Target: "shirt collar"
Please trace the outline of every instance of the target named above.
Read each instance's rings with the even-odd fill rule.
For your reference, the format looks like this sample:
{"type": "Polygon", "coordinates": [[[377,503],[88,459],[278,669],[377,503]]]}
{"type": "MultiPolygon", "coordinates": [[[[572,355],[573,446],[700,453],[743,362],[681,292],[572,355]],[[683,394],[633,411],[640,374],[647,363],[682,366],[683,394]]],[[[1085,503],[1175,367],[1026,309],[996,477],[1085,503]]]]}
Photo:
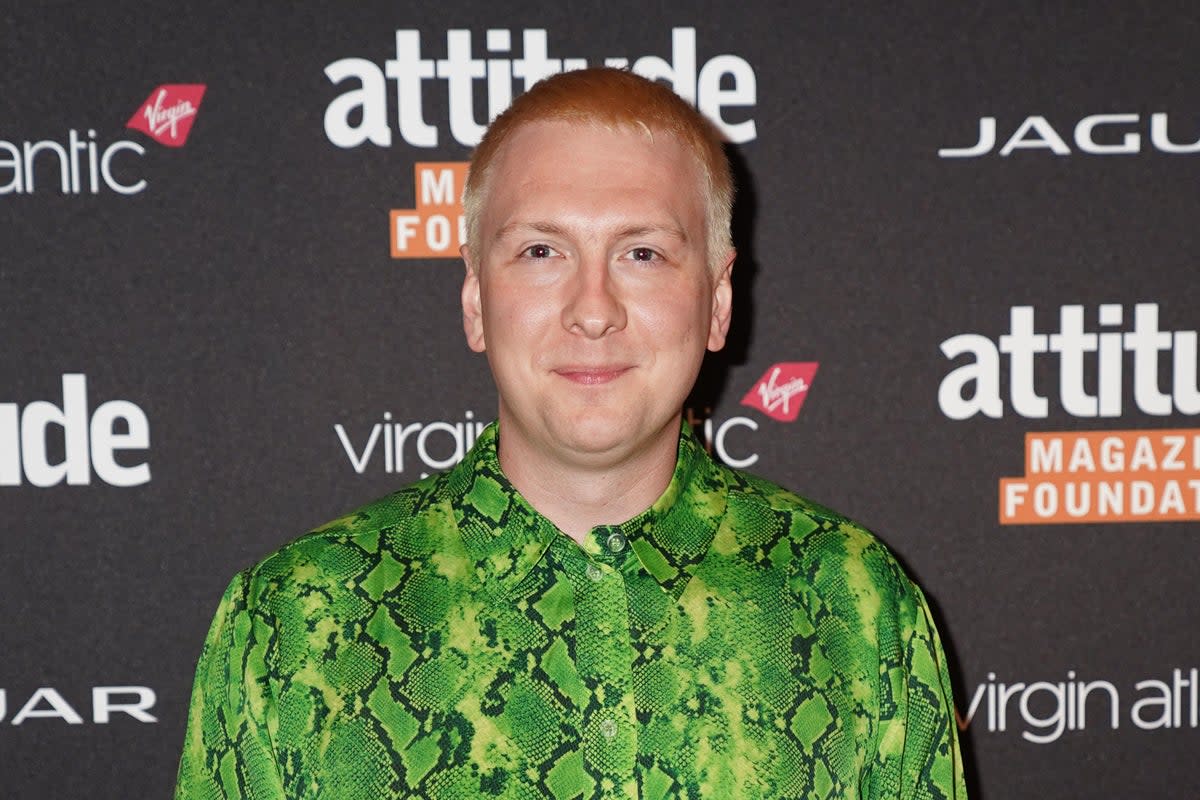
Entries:
{"type": "MultiPolygon", "coordinates": [[[[580,550],[588,557],[612,556],[602,551],[599,542],[618,532],[630,544],[624,558],[634,558],[672,596],[678,599],[707,552],[725,513],[727,485],[723,474],[698,441],[686,421],[681,426],[675,471],[665,491],[647,510],[620,524],[599,526],[586,539],[580,550]]],[[[474,447],[447,478],[452,512],[474,565],[475,577],[486,591],[511,594],[558,537],[566,538],[554,524],[533,509],[502,472],[497,455],[498,427],[494,421],[477,437],[474,447]]]]}

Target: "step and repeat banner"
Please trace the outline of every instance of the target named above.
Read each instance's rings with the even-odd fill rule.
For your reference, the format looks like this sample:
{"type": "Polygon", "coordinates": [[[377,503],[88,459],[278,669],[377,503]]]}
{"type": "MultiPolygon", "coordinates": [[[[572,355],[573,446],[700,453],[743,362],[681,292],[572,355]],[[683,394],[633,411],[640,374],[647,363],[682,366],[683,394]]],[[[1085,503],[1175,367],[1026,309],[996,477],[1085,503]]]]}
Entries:
{"type": "Polygon", "coordinates": [[[458,460],[496,410],[486,362],[464,346],[458,302],[464,165],[488,121],[540,77],[585,65],[616,64],[665,82],[714,120],[728,138],[738,180],[734,325],[728,349],[709,361],[685,413],[717,457],[836,508],[878,532],[927,591],[947,643],[972,796],[990,799],[1200,797],[1197,612],[1200,608],[1200,284],[1196,246],[1200,222],[1200,15],[1188,4],[1099,3],[1071,13],[1028,2],[919,13],[884,4],[508,3],[450,0],[441,3],[209,4],[155,8],[132,2],[0,11],[0,797],[147,799],[171,794],[196,656],[222,590],[232,575],[308,529],[458,460]]]}

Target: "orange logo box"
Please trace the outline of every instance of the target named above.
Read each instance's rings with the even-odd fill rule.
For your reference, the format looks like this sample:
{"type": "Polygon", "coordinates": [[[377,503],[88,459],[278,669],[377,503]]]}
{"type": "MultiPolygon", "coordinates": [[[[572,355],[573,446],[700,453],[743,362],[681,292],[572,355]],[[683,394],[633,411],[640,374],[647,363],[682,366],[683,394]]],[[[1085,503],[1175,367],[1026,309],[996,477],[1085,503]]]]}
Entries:
{"type": "Polygon", "coordinates": [[[1200,520],[1200,429],[1067,432],[1030,432],[1025,437],[1025,477],[1002,478],[999,483],[999,524],[1036,524],[1188,521],[1200,520]]]}
{"type": "Polygon", "coordinates": [[[459,258],[459,247],[465,243],[466,234],[462,198],[468,167],[468,162],[419,162],[414,165],[414,193],[416,210],[391,210],[389,216],[391,257],[401,259],[459,258]]]}

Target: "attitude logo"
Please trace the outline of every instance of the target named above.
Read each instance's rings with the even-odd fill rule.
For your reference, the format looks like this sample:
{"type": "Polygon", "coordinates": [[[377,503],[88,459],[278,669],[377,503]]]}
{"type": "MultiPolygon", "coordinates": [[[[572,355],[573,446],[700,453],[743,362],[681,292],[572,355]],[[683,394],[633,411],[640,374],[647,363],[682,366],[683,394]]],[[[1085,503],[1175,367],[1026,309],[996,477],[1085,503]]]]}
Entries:
{"type": "Polygon", "coordinates": [[[758,410],[776,420],[784,422],[793,422],[797,417],[803,405],[818,368],[818,362],[781,362],[770,367],[755,385],[741,400],[741,404],[758,410]]]}
{"type": "Polygon", "coordinates": [[[416,208],[412,210],[394,210],[390,211],[391,257],[399,259],[458,258],[460,247],[466,242],[465,219],[462,202],[462,193],[467,174],[468,162],[418,162],[415,166],[414,194],[416,208]]]}
{"type": "Polygon", "coordinates": [[[1060,307],[1058,332],[1038,333],[1033,306],[1012,307],[1009,332],[995,342],[977,333],[958,334],[940,343],[943,354],[952,361],[968,355],[971,360],[951,371],[939,386],[938,403],[945,416],[961,421],[979,414],[994,418],[1002,417],[1006,407],[1001,395],[1001,354],[1008,356],[1009,396],[1013,413],[1026,418],[1046,418],[1050,411],[1050,396],[1040,392],[1035,384],[1036,367],[1050,367],[1058,373],[1058,406],[1071,417],[1121,417],[1128,374],[1124,369],[1125,353],[1133,353],[1132,396],[1140,413],[1162,417],[1175,413],[1200,416],[1200,387],[1197,383],[1197,331],[1161,331],[1159,325],[1159,306],[1153,302],[1135,305],[1131,330],[1126,330],[1124,307],[1118,304],[1101,304],[1095,317],[1099,331],[1089,331],[1083,305],[1068,305],[1060,307]],[[1161,391],[1162,365],[1172,366],[1171,392],[1161,391]],[[1087,390],[1086,373],[1095,372],[1095,392],[1087,390]]]}
{"type": "MultiPolygon", "coordinates": [[[[395,57],[380,65],[363,58],[345,57],[326,65],[325,75],[334,86],[348,81],[350,86],[328,104],[324,117],[324,130],[329,142],[340,148],[356,148],[368,142],[380,147],[393,146],[393,129],[389,117],[387,80],[395,80],[394,125],[401,139],[411,147],[432,148],[442,145],[442,128],[425,116],[428,106],[448,107],[448,132],[461,146],[477,146],[489,121],[505,111],[516,93],[551,75],[589,66],[585,58],[551,58],[545,29],[527,29],[520,31],[520,55],[514,54],[514,35],[510,29],[488,29],[482,40],[486,53],[478,53],[478,41],[471,30],[455,29],[446,32],[444,58],[424,58],[421,30],[395,30],[395,57]],[[476,88],[486,93],[486,116],[481,118],[476,109],[476,88]]],[[[630,68],[634,73],[669,83],[674,91],[711,119],[728,140],[741,144],[756,139],[756,120],[748,117],[757,103],[756,75],[748,61],[734,54],[717,54],[702,62],[698,58],[695,28],[674,28],[670,37],[671,56],[646,55],[632,59],[622,54],[603,59],[604,65],[630,68]]]]}
{"type": "Polygon", "coordinates": [[[125,127],[143,132],[161,144],[170,147],[182,147],[186,142],[206,89],[204,84],[170,84],[159,86],[153,90],[141,108],[127,123],[125,127]]]}
{"type": "Polygon", "coordinates": [[[65,481],[69,485],[89,485],[94,474],[103,482],[116,487],[134,487],[150,482],[151,474],[149,463],[129,464],[131,452],[148,450],[150,442],[149,422],[144,411],[134,403],[124,400],[108,400],[90,412],[86,376],[81,374],[62,375],[62,403],[39,400],[27,404],[22,411],[16,403],[0,403],[0,487],[22,485],[23,479],[38,487],[52,487],[65,481]],[[62,442],[62,458],[57,462],[52,454],[56,442],[62,442]]]}
{"type": "MultiPolygon", "coordinates": [[[[1131,395],[1137,412],[1148,416],[1200,415],[1200,387],[1197,383],[1197,331],[1160,331],[1158,304],[1146,303],[1134,306],[1131,330],[1125,330],[1125,309],[1119,304],[1101,304],[1095,316],[1097,330],[1090,330],[1084,307],[1075,304],[1060,307],[1057,332],[1038,333],[1033,307],[1012,307],[1009,332],[994,342],[983,334],[960,334],[943,341],[940,349],[949,360],[969,359],[945,376],[937,394],[940,409],[950,419],[963,420],[979,415],[1001,419],[1007,407],[1001,394],[1002,354],[1008,357],[1008,396],[1010,409],[1022,418],[1045,419],[1055,410],[1076,418],[1116,418],[1128,412],[1124,398],[1131,395]],[[1038,387],[1037,377],[1048,370],[1057,377],[1057,396],[1038,387]]],[[[1076,432],[1031,432],[1026,435],[1024,475],[999,480],[999,523],[1024,524],[1200,520],[1200,429],[1120,430],[1076,432]]]]}
{"type": "MultiPolygon", "coordinates": [[[[57,185],[62,195],[99,194],[106,190],[122,195],[136,195],[146,190],[148,181],[136,177],[138,160],[146,155],[146,149],[137,142],[123,139],[106,143],[96,128],[86,128],[83,135],[78,128],[71,128],[61,142],[50,139],[19,142],[0,140],[0,196],[11,194],[31,195],[57,185]]],[[[159,143],[172,148],[183,147],[196,117],[205,88],[203,84],[168,84],[157,87],[125,126],[146,134],[159,143]]]]}

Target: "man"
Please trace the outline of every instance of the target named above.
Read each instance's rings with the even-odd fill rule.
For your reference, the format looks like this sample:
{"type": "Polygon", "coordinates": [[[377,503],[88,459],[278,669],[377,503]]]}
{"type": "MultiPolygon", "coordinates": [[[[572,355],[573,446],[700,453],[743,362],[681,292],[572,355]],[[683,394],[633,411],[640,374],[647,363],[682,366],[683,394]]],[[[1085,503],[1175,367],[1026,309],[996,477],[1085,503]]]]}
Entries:
{"type": "Polygon", "coordinates": [[[705,351],[722,347],[731,314],[730,174],[716,133],[695,110],[664,87],[621,71],[603,69],[563,74],[538,83],[493,124],[474,156],[465,198],[468,226],[462,306],[468,345],[487,355],[499,392],[499,416],[455,470],[414,484],[288,546],[232,581],[201,655],[176,797],[272,798],[933,798],[965,796],[944,656],[923,597],[877,540],[847,520],[776,487],[713,463],[680,417],[705,351]]]}

